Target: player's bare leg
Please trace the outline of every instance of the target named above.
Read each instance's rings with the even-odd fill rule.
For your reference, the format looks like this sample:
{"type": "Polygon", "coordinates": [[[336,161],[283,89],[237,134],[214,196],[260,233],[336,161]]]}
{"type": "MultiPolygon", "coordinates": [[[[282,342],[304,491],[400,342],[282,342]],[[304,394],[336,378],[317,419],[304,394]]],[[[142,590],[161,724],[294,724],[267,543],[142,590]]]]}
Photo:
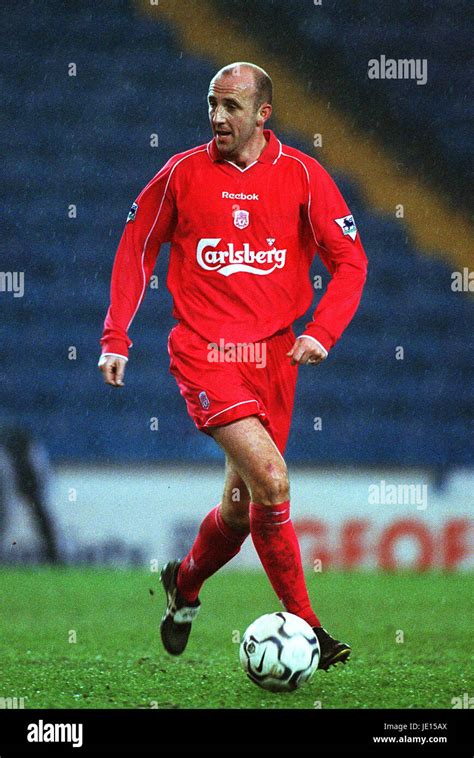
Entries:
{"type": "Polygon", "coordinates": [[[250,494],[247,486],[228,456],[226,454],[226,472],[224,488],[221,504],[221,512],[223,519],[228,526],[236,531],[243,531],[247,536],[250,532],[249,512],[250,494]]]}
{"type": "MultiPolygon", "coordinates": [[[[305,583],[299,546],[290,517],[289,482],[286,464],[274,442],[258,418],[252,416],[212,430],[213,437],[225,451],[228,464],[236,473],[236,479],[240,475],[250,495],[249,510],[249,525],[255,547],[275,591],[287,611],[294,613],[308,622],[314,629],[320,643],[321,653],[319,667],[326,670],[337,662],[345,663],[352,651],[349,646],[334,639],[323,629],[319,620],[311,607],[305,583]]],[[[245,505],[234,501],[232,497],[225,500],[229,520],[234,519],[234,523],[244,524],[245,505]]]]}
{"type": "Polygon", "coordinates": [[[257,416],[250,416],[223,426],[212,428],[210,432],[214,439],[224,450],[228,461],[244,482],[253,502],[269,506],[281,503],[287,500],[289,496],[289,482],[286,464],[274,442],[257,416]]]}

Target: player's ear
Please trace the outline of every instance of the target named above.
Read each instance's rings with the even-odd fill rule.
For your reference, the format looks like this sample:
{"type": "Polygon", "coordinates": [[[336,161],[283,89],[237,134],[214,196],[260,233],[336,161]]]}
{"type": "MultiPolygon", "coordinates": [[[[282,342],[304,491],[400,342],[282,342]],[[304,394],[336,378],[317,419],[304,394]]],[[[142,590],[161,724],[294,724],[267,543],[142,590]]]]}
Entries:
{"type": "Polygon", "coordinates": [[[265,103],[260,106],[258,112],[258,120],[257,122],[259,126],[265,123],[270,117],[272,113],[272,107],[269,103],[265,103]]]}

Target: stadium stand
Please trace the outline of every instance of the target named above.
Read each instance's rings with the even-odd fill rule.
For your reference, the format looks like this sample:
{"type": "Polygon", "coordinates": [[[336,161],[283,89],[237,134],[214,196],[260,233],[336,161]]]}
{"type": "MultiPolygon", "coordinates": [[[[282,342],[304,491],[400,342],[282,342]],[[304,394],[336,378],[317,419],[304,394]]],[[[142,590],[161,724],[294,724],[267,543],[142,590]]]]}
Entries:
{"type": "MultiPolygon", "coordinates": [[[[107,305],[111,265],[128,209],[138,192],[171,154],[209,140],[205,95],[214,68],[211,62],[183,51],[172,27],[141,16],[124,0],[99,5],[79,0],[70,6],[52,0],[44,5],[26,3],[0,8],[4,39],[2,62],[3,117],[8,149],[3,168],[5,203],[3,233],[5,271],[25,271],[25,297],[2,292],[2,378],[0,396],[2,421],[29,426],[47,442],[53,461],[110,462],[173,460],[211,461],[223,457],[213,440],[197,433],[168,370],[166,339],[172,325],[171,300],[165,285],[168,246],[162,248],[157,267],[159,287],[149,291],[131,330],[134,346],[123,392],[105,389],[96,367],[101,329],[107,305]],[[150,431],[150,418],[158,418],[159,431],[150,431]],[[149,146],[152,134],[158,135],[158,147],[149,146]]],[[[469,345],[473,331],[473,304],[467,295],[451,291],[451,267],[413,246],[406,223],[380,215],[364,203],[362,190],[347,176],[335,176],[358,222],[370,262],[370,275],[361,308],[341,343],[317,371],[301,370],[287,460],[303,463],[433,465],[441,469],[470,463],[470,426],[473,372],[469,345]],[[314,417],[322,417],[322,432],[313,431],[314,417]],[[404,347],[404,360],[396,360],[396,347],[404,347]]],[[[415,113],[421,134],[427,124],[449,117],[454,126],[440,137],[446,160],[455,150],[467,151],[465,111],[461,105],[428,97],[415,113]]],[[[387,108],[404,109],[408,119],[410,102],[401,88],[387,91],[387,108]]],[[[281,139],[310,153],[312,146],[278,129],[278,113],[271,124],[281,139]]],[[[337,41],[336,18],[326,31],[328,40],[337,41]]],[[[302,21],[300,32],[312,38],[311,24],[302,21]]],[[[367,39],[354,28],[353,46],[367,39]]],[[[329,280],[322,266],[315,261],[314,272],[329,280]]],[[[439,86],[447,75],[439,64],[439,86]]],[[[421,33],[414,22],[412,35],[421,33]]]]}
{"type": "Polygon", "coordinates": [[[474,106],[469,94],[473,61],[472,44],[473,5],[465,0],[455,0],[447,4],[435,3],[431,0],[401,0],[395,4],[380,0],[373,0],[368,4],[355,3],[350,0],[339,0],[335,3],[289,2],[285,0],[271,0],[250,6],[250,0],[213,0],[215,10],[244,24],[251,11],[252,28],[267,49],[278,55],[285,55],[289,66],[308,72],[315,90],[347,111],[367,134],[383,130],[387,149],[394,151],[400,162],[417,169],[430,179],[459,206],[470,209],[470,198],[460,177],[469,174],[472,180],[473,160],[471,135],[474,127],[474,106]],[[409,79],[368,80],[368,60],[379,59],[382,54],[387,58],[426,60],[428,77],[426,83],[419,86],[409,79]]]}

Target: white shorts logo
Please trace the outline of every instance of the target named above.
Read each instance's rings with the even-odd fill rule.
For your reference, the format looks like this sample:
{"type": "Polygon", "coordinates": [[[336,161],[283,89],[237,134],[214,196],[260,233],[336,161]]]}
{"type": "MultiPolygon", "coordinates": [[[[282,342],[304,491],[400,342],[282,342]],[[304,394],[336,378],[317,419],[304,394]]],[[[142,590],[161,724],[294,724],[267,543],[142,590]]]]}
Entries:
{"type": "Polygon", "coordinates": [[[271,274],[275,269],[285,267],[287,249],[276,249],[275,245],[271,249],[255,251],[251,249],[249,243],[244,243],[241,249],[236,250],[234,243],[228,243],[225,249],[216,249],[221,242],[221,238],[203,238],[198,243],[196,253],[197,262],[204,269],[208,271],[215,271],[224,276],[229,276],[238,272],[245,272],[259,276],[271,274]],[[257,264],[269,264],[269,268],[261,268],[257,264]]]}
{"type": "Polygon", "coordinates": [[[246,228],[249,224],[249,212],[245,210],[238,210],[233,212],[234,224],[237,228],[242,229],[246,228]]]}
{"type": "Polygon", "coordinates": [[[198,396],[199,398],[200,403],[203,409],[205,410],[209,409],[210,405],[210,402],[208,397],[205,391],[201,391],[198,396]]]}

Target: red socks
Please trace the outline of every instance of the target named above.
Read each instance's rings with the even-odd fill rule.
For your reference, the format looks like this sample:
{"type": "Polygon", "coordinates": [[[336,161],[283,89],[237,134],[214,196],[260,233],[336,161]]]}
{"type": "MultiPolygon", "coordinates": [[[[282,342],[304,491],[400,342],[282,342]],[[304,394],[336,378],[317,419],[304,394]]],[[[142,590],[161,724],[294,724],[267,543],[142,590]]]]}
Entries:
{"type": "MultiPolygon", "coordinates": [[[[299,616],[312,626],[321,626],[320,621],[312,609],[306,587],[299,546],[294,528],[290,518],[290,503],[288,501],[272,506],[250,503],[250,530],[255,548],[267,575],[278,597],[287,611],[299,616]]],[[[179,591],[188,602],[196,601],[203,582],[239,553],[247,534],[242,532],[236,532],[223,521],[219,504],[204,519],[192,548],[182,562],[178,573],[177,582],[179,591]]]]}
{"type": "Polygon", "coordinates": [[[253,542],[266,573],[278,597],[287,611],[301,617],[313,627],[322,625],[311,607],[302,567],[300,550],[296,534],[290,518],[290,501],[271,506],[250,502],[250,529],[253,542]]]}
{"type": "Polygon", "coordinates": [[[196,600],[202,585],[204,581],[239,553],[242,545],[249,533],[234,531],[223,521],[219,504],[204,518],[195,541],[189,553],[182,562],[178,573],[177,582],[179,591],[187,601],[192,602],[196,600]]]}

